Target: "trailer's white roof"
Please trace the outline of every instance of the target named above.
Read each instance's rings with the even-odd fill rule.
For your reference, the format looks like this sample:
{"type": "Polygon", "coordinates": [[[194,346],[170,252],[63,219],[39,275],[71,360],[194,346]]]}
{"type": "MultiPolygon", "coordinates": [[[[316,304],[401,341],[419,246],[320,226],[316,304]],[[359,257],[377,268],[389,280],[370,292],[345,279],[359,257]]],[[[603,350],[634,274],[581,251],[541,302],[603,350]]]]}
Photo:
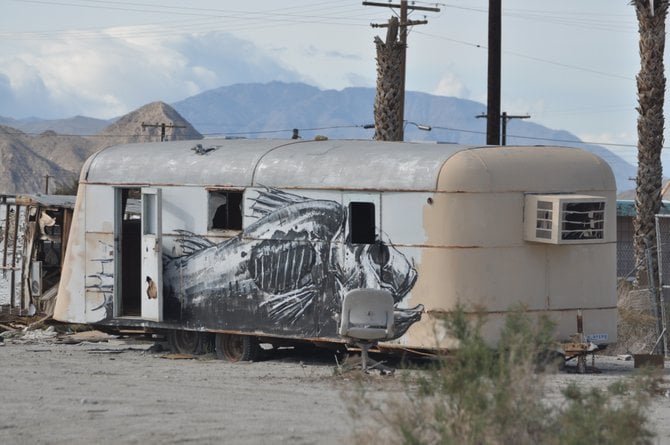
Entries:
{"type": "Polygon", "coordinates": [[[227,186],[244,187],[258,185],[281,187],[302,187],[371,189],[434,190],[440,170],[447,159],[467,147],[455,145],[349,140],[304,141],[252,139],[237,140],[223,139],[206,139],[195,141],[181,141],[119,145],[104,149],[91,157],[82,171],[82,181],[97,183],[227,186]],[[198,154],[197,144],[203,149],[198,154]]]}
{"type": "Polygon", "coordinates": [[[596,156],[582,150],[551,147],[477,147],[460,145],[349,140],[306,141],[253,139],[236,140],[224,139],[205,139],[196,141],[180,141],[118,145],[101,150],[88,160],[82,171],[81,182],[113,184],[229,186],[233,187],[268,186],[283,188],[323,188],[372,190],[477,191],[508,189],[512,183],[523,186],[546,181],[555,176],[556,182],[565,185],[566,168],[577,172],[573,186],[581,190],[613,188],[613,176],[607,164],[596,156]],[[452,156],[454,166],[444,167],[452,156]],[[525,175],[527,180],[518,182],[525,175]]]}

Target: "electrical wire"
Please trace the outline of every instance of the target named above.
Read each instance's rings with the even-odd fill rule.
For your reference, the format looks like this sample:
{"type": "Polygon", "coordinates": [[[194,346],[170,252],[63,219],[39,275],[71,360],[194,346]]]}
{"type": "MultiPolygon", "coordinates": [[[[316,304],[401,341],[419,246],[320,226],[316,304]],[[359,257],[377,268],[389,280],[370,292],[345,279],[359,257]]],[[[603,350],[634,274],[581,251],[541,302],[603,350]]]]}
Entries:
{"type": "MultiPolygon", "coordinates": [[[[350,124],[346,125],[338,125],[318,127],[293,128],[266,130],[258,130],[205,133],[201,133],[205,137],[223,136],[259,135],[268,134],[291,133],[296,128],[301,132],[318,131],[350,128],[348,129],[358,128],[365,129],[366,125],[360,124],[350,124]]],[[[511,134],[507,133],[507,139],[511,138],[573,144],[636,148],[638,145],[632,144],[591,141],[585,141],[577,139],[567,139],[529,136],[511,134]]],[[[114,138],[144,136],[141,134],[119,134],[109,135],[93,134],[89,135],[73,134],[57,134],[46,135],[46,137],[73,137],[109,139],[114,138]]],[[[486,131],[471,130],[435,125],[430,125],[433,130],[441,130],[464,133],[485,135],[486,131]]],[[[0,136],[4,134],[8,135],[23,136],[40,136],[45,137],[44,133],[28,132],[23,132],[19,130],[14,132],[10,131],[0,132],[0,136]]],[[[670,149],[670,146],[664,146],[663,149],[670,149]]],[[[145,136],[153,136],[146,133],[145,136]]]]}

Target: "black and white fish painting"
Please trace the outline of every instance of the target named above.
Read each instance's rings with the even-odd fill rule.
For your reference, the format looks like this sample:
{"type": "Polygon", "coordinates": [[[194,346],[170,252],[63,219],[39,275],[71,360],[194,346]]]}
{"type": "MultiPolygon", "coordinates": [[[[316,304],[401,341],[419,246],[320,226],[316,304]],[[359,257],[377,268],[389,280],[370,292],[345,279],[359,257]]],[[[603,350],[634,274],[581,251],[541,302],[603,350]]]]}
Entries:
{"type": "Polygon", "coordinates": [[[215,323],[219,329],[262,326],[279,332],[313,336],[335,335],[342,298],[347,291],[359,288],[382,288],[390,291],[396,304],[395,321],[396,337],[402,336],[412,324],[420,319],[423,306],[401,310],[398,306],[417,281],[417,273],[409,259],[389,243],[379,238],[373,244],[351,244],[345,237],[345,224],[347,220],[347,206],[333,200],[309,198],[271,188],[259,190],[248,209],[256,221],[248,226],[236,237],[217,244],[182,230],[178,241],[182,249],[182,256],[164,258],[164,292],[167,307],[179,307],[180,318],[196,323],[203,320],[208,325],[215,323]]]}

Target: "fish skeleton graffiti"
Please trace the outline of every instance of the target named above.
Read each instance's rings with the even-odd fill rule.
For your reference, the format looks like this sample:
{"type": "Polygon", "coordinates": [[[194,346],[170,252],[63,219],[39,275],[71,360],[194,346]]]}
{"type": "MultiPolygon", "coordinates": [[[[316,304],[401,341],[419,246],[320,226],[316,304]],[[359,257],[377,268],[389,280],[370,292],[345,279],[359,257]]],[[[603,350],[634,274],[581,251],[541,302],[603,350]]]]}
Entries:
{"type": "Polygon", "coordinates": [[[335,201],[309,198],[271,188],[258,191],[250,208],[254,222],[236,237],[217,244],[185,231],[179,231],[182,255],[177,257],[164,256],[164,289],[166,312],[188,323],[225,329],[261,328],[278,333],[317,336],[336,335],[337,321],[343,295],[350,290],[360,288],[381,288],[391,291],[396,306],[395,317],[396,338],[404,334],[411,325],[420,319],[423,306],[402,310],[398,305],[413,287],[417,278],[417,271],[404,255],[392,246],[379,239],[373,244],[351,244],[344,237],[347,207],[335,201]]]}

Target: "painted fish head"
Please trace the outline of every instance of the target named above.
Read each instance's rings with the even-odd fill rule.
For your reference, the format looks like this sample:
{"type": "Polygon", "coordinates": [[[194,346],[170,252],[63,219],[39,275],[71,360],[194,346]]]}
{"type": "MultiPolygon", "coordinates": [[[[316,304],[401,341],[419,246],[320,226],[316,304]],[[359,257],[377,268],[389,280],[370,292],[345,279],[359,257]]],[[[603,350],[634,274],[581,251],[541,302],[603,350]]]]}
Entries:
{"type": "Polygon", "coordinates": [[[416,270],[406,256],[395,248],[382,242],[373,244],[359,245],[347,245],[343,264],[341,268],[343,275],[342,286],[346,291],[358,288],[378,288],[385,289],[391,292],[395,303],[400,302],[409,292],[415,284],[417,277],[416,270]]]}

